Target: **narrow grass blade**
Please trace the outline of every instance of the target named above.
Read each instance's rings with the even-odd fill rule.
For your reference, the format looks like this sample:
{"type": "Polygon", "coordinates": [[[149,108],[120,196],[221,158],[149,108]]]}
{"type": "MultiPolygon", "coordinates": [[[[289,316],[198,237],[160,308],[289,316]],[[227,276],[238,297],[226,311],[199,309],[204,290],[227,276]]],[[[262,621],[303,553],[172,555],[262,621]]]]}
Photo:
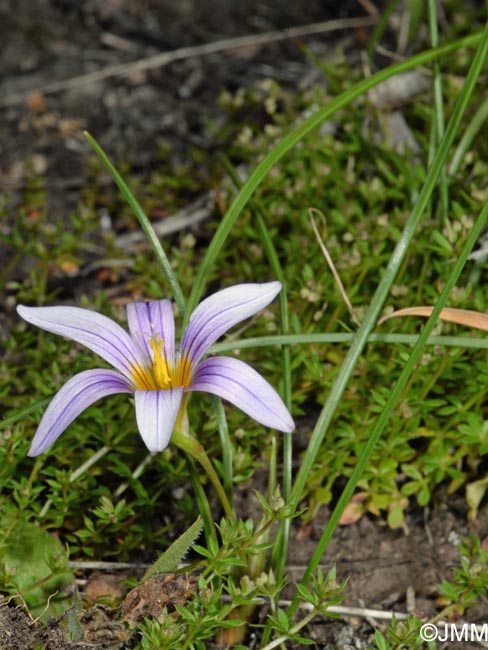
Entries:
{"type": "Polygon", "coordinates": [[[390,0],[389,4],[381,13],[380,19],[373,31],[368,44],[367,51],[368,57],[372,59],[376,48],[387,28],[389,20],[399,3],[399,0],[390,0]]]}
{"type": "MultiPolygon", "coordinates": [[[[435,135],[432,139],[435,147],[443,136],[445,127],[442,82],[439,59],[435,58],[432,63],[433,77],[433,84],[434,106],[432,116],[432,130],[435,135]]],[[[439,175],[439,184],[441,223],[448,224],[448,190],[446,169],[443,167],[439,175]]],[[[428,0],[428,11],[430,38],[432,48],[438,47],[439,40],[437,20],[437,11],[436,0],[428,0]]]]}
{"type": "MultiPolygon", "coordinates": [[[[422,353],[423,349],[444,305],[456,283],[462,271],[467,259],[479,236],[488,216],[488,203],[486,203],[478,218],[446,283],[423,330],[419,336],[414,348],[384,407],[353,471],[332,513],[325,530],[314,552],[301,581],[300,585],[306,586],[317,567],[321,561],[329,542],[365,468],[372,452],[389,418],[391,413],[422,353]]],[[[297,590],[288,613],[291,618],[299,603],[299,591],[297,590]]]]}
{"type": "MultiPolygon", "coordinates": [[[[249,338],[237,341],[228,341],[216,344],[210,348],[209,353],[218,354],[224,352],[230,352],[236,349],[244,349],[277,345],[303,346],[316,343],[320,343],[325,345],[338,343],[343,344],[350,343],[356,335],[351,333],[314,333],[305,334],[277,335],[249,338]]],[[[432,336],[427,340],[427,345],[438,346],[457,347],[473,349],[488,349],[488,339],[475,337],[441,336],[432,336]]],[[[414,345],[417,339],[417,335],[403,334],[387,334],[375,333],[369,335],[367,339],[368,344],[376,343],[394,345],[403,344],[414,345]]]]}
{"type": "Polygon", "coordinates": [[[137,200],[128,187],[123,179],[101,147],[93,137],[89,133],[85,132],[85,137],[112,177],[117,185],[122,195],[132,209],[153,250],[156,260],[170,287],[175,301],[182,312],[185,310],[185,299],[183,293],[163,248],[149,220],[137,200]]]}
{"type": "Polygon", "coordinates": [[[10,426],[19,420],[23,419],[24,417],[45,407],[49,403],[52,398],[45,398],[33,404],[31,404],[21,409],[14,414],[3,420],[0,424],[0,429],[10,426]]]}
{"type": "Polygon", "coordinates": [[[212,399],[216,415],[222,452],[222,471],[223,487],[231,506],[233,506],[233,460],[234,452],[232,442],[230,438],[228,426],[222,401],[219,397],[213,395],[212,399]]]}
{"type": "Polygon", "coordinates": [[[199,512],[202,518],[207,544],[211,538],[216,539],[216,531],[210,504],[202,484],[195,461],[187,454],[186,459],[188,466],[191,481],[193,489],[194,490],[199,512]]]}
{"type": "Polygon", "coordinates": [[[207,249],[191,291],[185,314],[184,325],[188,323],[190,315],[199,301],[211,269],[227,237],[245,206],[272,167],[293,147],[309,133],[319,126],[322,122],[330,118],[335,112],[351,103],[355,99],[385,80],[400,73],[426,63],[437,57],[446,55],[463,47],[471,47],[477,45],[483,35],[478,33],[440,47],[420,53],[406,60],[395,64],[361,81],[352,88],[345,91],[301,124],[284,138],[279,144],[270,151],[252,173],[234,200],[219,226],[207,249]]]}
{"type": "Polygon", "coordinates": [[[421,219],[440,172],[445,162],[460,122],[485,60],[488,49],[488,23],[483,33],[483,37],[474,57],[463,88],[454,107],[450,120],[426,179],[418,200],[408,220],[371,302],[370,307],[360,327],[353,338],[349,351],[337,376],[327,400],[322,410],[311,438],[293,487],[293,500],[297,505],[301,497],[308,476],[316,459],[329,426],[358,359],[375,324],[395,278],[421,219]]]}
{"type": "MultiPolygon", "coordinates": [[[[289,319],[288,302],[284,274],[275,245],[269,232],[263,210],[258,202],[252,201],[250,205],[259,235],[275,278],[281,282],[283,288],[279,295],[280,321],[281,332],[284,336],[289,333],[289,319]]],[[[291,496],[292,474],[293,437],[291,433],[284,433],[279,435],[283,440],[283,479],[282,494],[284,499],[287,504],[291,496]]],[[[286,519],[280,525],[280,529],[273,550],[272,564],[275,570],[278,582],[284,573],[290,521],[286,519]]],[[[289,348],[285,343],[282,347],[283,391],[283,399],[290,412],[292,407],[291,360],[289,348]]],[[[237,189],[241,189],[242,185],[234,168],[226,157],[219,156],[237,189]]],[[[272,457],[271,464],[276,465],[276,458],[272,457]]],[[[273,449],[275,454],[278,447],[276,444],[273,449]]]]}

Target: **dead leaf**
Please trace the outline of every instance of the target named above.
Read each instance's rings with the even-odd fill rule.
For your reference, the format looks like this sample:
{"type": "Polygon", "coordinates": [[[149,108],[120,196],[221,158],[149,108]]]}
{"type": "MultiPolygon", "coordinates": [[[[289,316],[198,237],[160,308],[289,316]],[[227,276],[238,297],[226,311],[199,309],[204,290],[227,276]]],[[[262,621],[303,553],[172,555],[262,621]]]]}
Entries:
{"type": "MultiPolygon", "coordinates": [[[[488,331],[488,315],[477,311],[453,308],[443,308],[439,315],[439,319],[449,322],[479,329],[484,331],[488,331]]],[[[434,307],[428,306],[417,306],[396,311],[381,318],[377,324],[381,324],[390,318],[406,316],[414,316],[429,317],[432,313],[434,307]]]]}
{"type": "Polygon", "coordinates": [[[47,110],[47,104],[45,96],[38,92],[34,92],[27,98],[26,102],[26,106],[30,111],[39,112],[43,112],[47,110]]]}
{"type": "Polygon", "coordinates": [[[121,606],[121,617],[133,627],[147,617],[159,617],[165,607],[172,612],[175,605],[184,605],[192,597],[197,585],[197,577],[190,574],[186,575],[171,573],[153,575],[129,592],[121,606]]]}
{"type": "Polygon", "coordinates": [[[72,277],[77,275],[79,271],[80,267],[78,263],[72,260],[66,259],[62,259],[57,262],[57,266],[62,272],[68,276],[72,277]]]}
{"type": "Polygon", "coordinates": [[[339,521],[339,525],[344,525],[342,526],[350,525],[358,521],[365,512],[366,509],[365,502],[367,494],[363,492],[355,494],[345,508],[339,521]]]}
{"type": "Polygon", "coordinates": [[[469,508],[468,519],[472,521],[475,520],[478,512],[478,508],[488,488],[488,477],[472,482],[466,486],[466,500],[469,508]]]}
{"type": "Polygon", "coordinates": [[[313,528],[312,524],[310,523],[304,524],[306,523],[302,523],[299,528],[295,536],[296,541],[298,542],[302,542],[306,540],[310,539],[313,528]]]}
{"type": "Polygon", "coordinates": [[[94,572],[89,577],[83,591],[84,598],[90,603],[94,603],[101,600],[106,604],[111,604],[119,601],[124,597],[125,593],[123,586],[124,576],[94,572]]]}

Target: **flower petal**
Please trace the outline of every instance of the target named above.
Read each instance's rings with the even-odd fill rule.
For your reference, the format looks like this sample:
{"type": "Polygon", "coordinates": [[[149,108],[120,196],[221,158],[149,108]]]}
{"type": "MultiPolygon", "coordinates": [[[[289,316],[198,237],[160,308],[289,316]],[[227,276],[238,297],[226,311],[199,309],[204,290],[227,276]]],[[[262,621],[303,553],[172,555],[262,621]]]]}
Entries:
{"type": "Polygon", "coordinates": [[[168,445],[171,438],[183,397],[183,387],[173,389],[144,391],[137,389],[134,395],[135,399],[136,418],[139,431],[146,445],[151,452],[158,452],[164,450],[168,445]]]}
{"type": "Polygon", "coordinates": [[[140,353],[128,333],[112,320],[105,316],[90,310],[74,307],[55,306],[51,307],[27,307],[19,305],[16,310],[24,320],[43,329],[80,343],[97,354],[130,379],[132,378],[131,368],[142,365],[146,361],[141,358],[140,353]]]}
{"type": "Polygon", "coordinates": [[[227,288],[216,293],[202,301],[192,314],[187,328],[184,335],[181,348],[183,357],[188,357],[192,365],[196,364],[214,342],[231,327],[262,309],[272,301],[283,287],[279,281],[262,284],[242,284],[227,288]]]}
{"type": "Polygon", "coordinates": [[[175,361],[175,326],[172,305],[170,300],[160,300],[155,301],[136,303],[129,303],[127,306],[127,316],[129,329],[131,336],[138,344],[140,348],[147,356],[151,362],[153,354],[149,344],[149,340],[153,335],[164,341],[163,354],[167,363],[174,369],[175,361]]]}
{"type": "Polygon", "coordinates": [[[260,423],[271,428],[290,433],[296,427],[285,405],[279,395],[263,377],[247,364],[237,359],[226,357],[213,357],[203,361],[198,367],[189,391],[202,391],[214,394],[229,401],[260,423]]]}
{"type": "Polygon", "coordinates": [[[114,394],[132,392],[130,383],[121,375],[115,371],[102,369],[93,369],[79,373],[66,382],[50,403],[42,418],[32,442],[28,455],[35,456],[45,451],[63,432],[73,421],[77,416],[94,403],[103,397],[114,394]]]}

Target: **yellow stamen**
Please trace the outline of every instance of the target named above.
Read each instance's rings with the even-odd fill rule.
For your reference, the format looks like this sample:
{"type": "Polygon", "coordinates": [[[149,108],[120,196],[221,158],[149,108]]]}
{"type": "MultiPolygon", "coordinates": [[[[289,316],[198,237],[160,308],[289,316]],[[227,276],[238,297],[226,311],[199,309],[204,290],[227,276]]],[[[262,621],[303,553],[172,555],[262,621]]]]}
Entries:
{"type": "Polygon", "coordinates": [[[153,352],[154,358],[152,368],[154,379],[159,389],[166,389],[172,387],[171,377],[170,376],[167,363],[162,353],[164,345],[164,341],[153,336],[149,340],[149,344],[153,352]]]}
{"type": "Polygon", "coordinates": [[[163,390],[180,387],[188,388],[191,382],[191,364],[189,358],[185,356],[178,359],[175,368],[168,363],[163,353],[164,345],[164,341],[153,334],[148,341],[153,354],[152,362],[150,366],[137,365],[132,367],[132,375],[134,383],[137,389],[144,390],[163,390]]]}
{"type": "Polygon", "coordinates": [[[163,353],[164,341],[153,334],[149,339],[149,345],[153,352],[153,358],[150,366],[136,365],[131,368],[133,381],[137,389],[144,390],[163,390],[182,385],[175,382],[173,368],[168,363],[163,353]]]}

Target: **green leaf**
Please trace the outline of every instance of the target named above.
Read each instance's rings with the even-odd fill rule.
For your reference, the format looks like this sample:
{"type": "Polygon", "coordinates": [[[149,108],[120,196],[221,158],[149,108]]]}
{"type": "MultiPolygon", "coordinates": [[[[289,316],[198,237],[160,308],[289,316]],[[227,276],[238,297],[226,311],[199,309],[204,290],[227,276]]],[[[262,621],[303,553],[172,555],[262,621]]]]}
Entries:
{"type": "Polygon", "coordinates": [[[375,641],[378,649],[381,650],[387,650],[387,645],[386,640],[382,633],[378,630],[376,630],[375,633],[375,641]]]}
{"type": "Polygon", "coordinates": [[[143,582],[153,575],[160,573],[168,573],[176,571],[182,559],[186,554],[202,530],[203,524],[203,519],[199,516],[193,524],[161,555],[145,573],[141,581],[143,582]]]}
{"type": "Polygon", "coordinates": [[[298,584],[297,587],[298,593],[299,591],[300,596],[304,602],[313,603],[316,599],[310,591],[303,585],[298,584]]]}
{"type": "Polygon", "coordinates": [[[314,645],[315,643],[313,640],[306,637],[301,636],[297,635],[292,637],[293,640],[301,644],[302,645],[314,645]]]}
{"type": "Polygon", "coordinates": [[[74,582],[74,577],[68,568],[66,551],[56,537],[32,523],[25,521],[19,521],[0,550],[0,556],[3,575],[8,581],[12,591],[16,591],[23,597],[33,616],[54,617],[63,613],[72,605],[71,594],[67,594],[65,587],[74,582]]]}
{"type": "Polygon", "coordinates": [[[2,429],[12,425],[12,424],[30,414],[42,409],[50,402],[51,398],[45,398],[18,410],[16,413],[0,422],[0,429],[2,429]]]}

